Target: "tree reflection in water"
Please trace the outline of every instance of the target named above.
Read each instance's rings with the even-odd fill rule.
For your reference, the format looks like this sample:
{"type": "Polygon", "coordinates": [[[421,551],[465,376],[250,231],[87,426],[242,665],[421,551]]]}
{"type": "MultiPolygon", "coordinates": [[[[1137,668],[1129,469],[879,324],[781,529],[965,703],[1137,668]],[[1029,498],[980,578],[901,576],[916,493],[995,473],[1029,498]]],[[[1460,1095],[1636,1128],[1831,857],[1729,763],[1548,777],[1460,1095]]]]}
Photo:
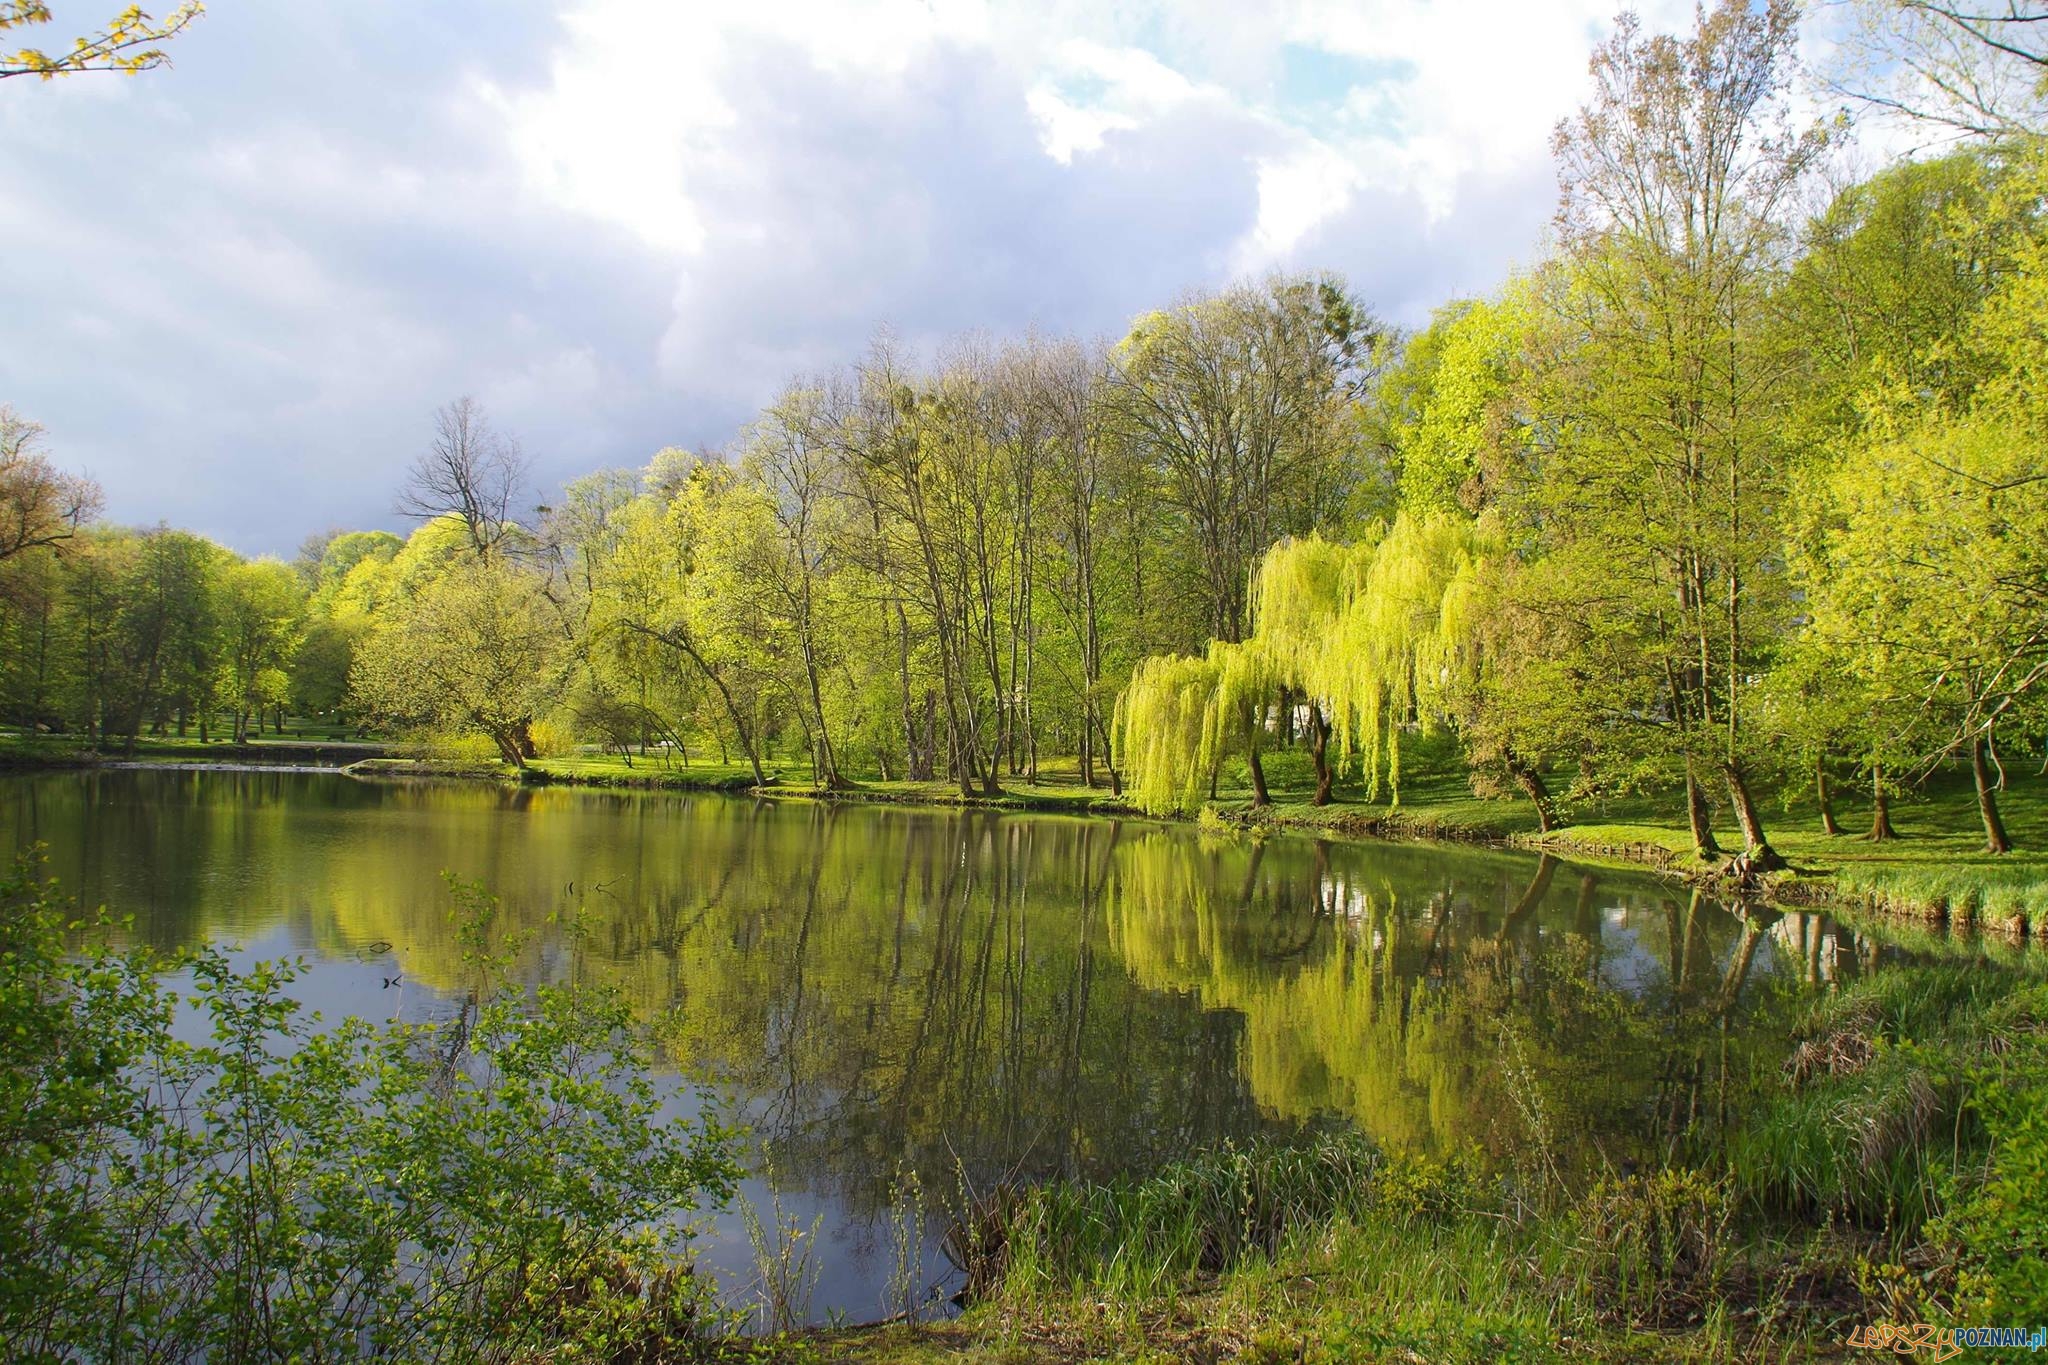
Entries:
{"type": "Polygon", "coordinates": [[[1775,1054],[1749,1020],[1788,983],[1838,980],[1867,968],[1875,951],[1820,918],[1732,910],[1653,880],[1483,849],[1219,838],[1149,822],[666,795],[428,784],[369,785],[319,774],[115,772],[11,778],[0,784],[0,815],[15,843],[48,842],[54,872],[82,896],[137,916],[137,933],[166,945],[219,937],[312,953],[347,1008],[389,1013],[362,953],[386,942],[419,1010],[457,982],[460,960],[439,882],[444,868],[492,888],[517,926],[534,931],[527,970],[609,983],[656,1021],[682,1074],[728,1096],[774,1149],[778,1183],[824,1201],[854,1242],[908,1168],[930,1189],[1144,1168],[1216,1141],[1324,1122],[1352,1123],[1392,1147],[1477,1149],[1507,1163],[1618,1163],[1722,1122],[1775,1054]],[[568,912],[585,922],[575,948],[549,921],[568,912]]]}

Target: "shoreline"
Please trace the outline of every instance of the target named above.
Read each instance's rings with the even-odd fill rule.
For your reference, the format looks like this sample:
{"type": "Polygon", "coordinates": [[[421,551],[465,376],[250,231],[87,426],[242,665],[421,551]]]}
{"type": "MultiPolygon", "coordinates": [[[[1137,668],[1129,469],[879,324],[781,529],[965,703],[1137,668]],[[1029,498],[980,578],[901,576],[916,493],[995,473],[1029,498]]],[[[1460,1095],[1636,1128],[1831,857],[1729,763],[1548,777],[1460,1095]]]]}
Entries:
{"type": "MultiPolygon", "coordinates": [[[[618,791],[691,792],[832,804],[918,806],[944,810],[988,810],[1198,824],[1203,813],[1151,816],[1104,789],[1069,787],[968,795],[934,784],[821,788],[805,783],[755,782],[750,773],[651,771],[578,772],[399,757],[374,742],[284,740],[180,746],[176,754],[117,755],[0,750],[0,771],[121,769],[200,770],[225,764],[244,771],[332,771],[364,781],[463,781],[519,787],[568,787],[618,791]]],[[[1278,803],[1263,810],[1232,800],[1207,807],[1211,820],[1256,837],[1267,831],[1358,841],[1458,844],[1545,855],[1651,873],[1677,883],[1787,908],[1835,911],[2020,940],[2038,939],[2045,914],[2036,906],[2002,908],[1983,898],[1889,893],[1879,888],[1842,885],[1839,868],[1794,864],[1745,890],[1725,874],[1731,859],[1697,865],[1671,848],[1648,839],[1581,838],[1570,825],[1543,834],[1510,830],[1394,807],[1374,809],[1338,802],[1321,808],[1278,803]]],[[[1912,867],[1910,860],[1872,860],[1876,867],[1912,867]]]]}

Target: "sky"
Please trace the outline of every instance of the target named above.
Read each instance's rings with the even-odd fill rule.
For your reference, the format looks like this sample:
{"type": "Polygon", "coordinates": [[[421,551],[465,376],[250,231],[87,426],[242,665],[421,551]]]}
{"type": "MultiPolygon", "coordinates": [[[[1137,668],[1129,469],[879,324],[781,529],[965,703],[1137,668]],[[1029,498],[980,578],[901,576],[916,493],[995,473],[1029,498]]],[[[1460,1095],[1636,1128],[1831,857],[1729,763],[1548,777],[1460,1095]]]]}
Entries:
{"type": "MultiPolygon", "coordinates": [[[[172,45],[173,66],[139,76],[0,83],[0,400],[45,426],[52,456],[101,480],[113,521],[186,526],[249,554],[290,555],[307,534],[331,527],[403,526],[392,501],[441,404],[471,394],[533,459],[539,500],[562,481],[604,466],[637,466],[664,445],[724,446],[785,383],[854,361],[880,327],[921,352],[961,333],[1118,335],[1139,312],[1274,269],[1339,271],[1383,317],[1416,326],[1446,300],[1485,291],[1540,254],[1555,199],[1549,132],[1586,97],[1588,55],[1610,26],[1614,0],[1075,2],[570,0],[213,0],[204,19],[172,45]]],[[[58,45],[118,8],[113,0],[60,0],[39,45],[58,45]]],[[[1685,26],[1690,4],[1642,5],[1652,30],[1685,26]]]]}

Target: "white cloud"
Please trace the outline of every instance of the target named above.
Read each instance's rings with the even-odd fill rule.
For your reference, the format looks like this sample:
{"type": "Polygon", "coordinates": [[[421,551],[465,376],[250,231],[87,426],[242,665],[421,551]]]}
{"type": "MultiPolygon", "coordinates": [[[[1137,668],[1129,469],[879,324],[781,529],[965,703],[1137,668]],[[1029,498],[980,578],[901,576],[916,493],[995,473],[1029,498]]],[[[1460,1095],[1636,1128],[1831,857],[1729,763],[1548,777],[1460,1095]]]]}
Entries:
{"type": "Polygon", "coordinates": [[[1257,222],[1239,245],[1235,261],[1237,273],[1249,275],[1286,261],[1310,231],[1346,208],[1364,175],[1359,165],[1326,143],[1310,139],[1289,153],[1259,161],[1257,175],[1259,202],[1257,222]]]}
{"type": "MultiPolygon", "coordinates": [[[[800,258],[816,252],[803,225],[765,221],[747,191],[778,179],[779,168],[748,162],[802,136],[789,122],[821,112],[817,88],[854,89],[869,108],[886,108],[907,123],[942,113],[904,100],[937,67],[951,68],[1015,101],[1036,132],[1039,153],[1056,166],[1118,155],[1139,133],[1188,123],[1192,105],[1241,129],[1235,166],[1213,156],[1208,174],[1255,177],[1258,207],[1191,267],[1244,273],[1281,265],[1342,264],[1297,258],[1316,226],[1337,219],[1366,187],[1413,202],[1418,234],[1457,211],[1483,180],[1525,183],[1528,166],[1547,162],[1549,130],[1582,96],[1589,50],[1607,26],[1612,0],[1548,0],[1476,10],[1421,0],[1291,0],[1253,8],[1218,0],[1011,7],[888,0],[679,7],[656,0],[582,0],[565,20],[542,82],[483,88],[532,187],[564,208],[623,226],[679,261],[686,281],[723,270],[718,252],[774,241],[800,258]],[[1307,52],[1351,73],[1340,101],[1305,108],[1287,80],[1290,54],[1307,52]]],[[[854,220],[818,217],[807,230],[837,234],[870,230],[901,202],[854,220]]],[[[1677,25],[1690,16],[1682,0],[1658,0],[1647,21],[1677,25]]],[[[941,131],[966,140],[985,130],[958,125],[941,131]]],[[[672,338],[662,352],[671,371],[677,349],[672,338]]]]}
{"type": "Polygon", "coordinates": [[[1134,47],[1112,47],[1078,37],[1061,41],[1026,95],[1026,104],[1040,127],[1045,154],[1066,165],[1077,152],[1099,151],[1108,133],[1139,128],[1191,100],[1203,97],[1229,99],[1219,88],[1203,89],[1150,53],[1134,47]]]}
{"type": "MultiPolygon", "coordinates": [[[[661,444],[723,441],[787,377],[851,360],[882,324],[919,349],[961,332],[1118,331],[1136,311],[1270,267],[1341,270],[1381,310],[1415,323],[1446,297],[1489,287],[1535,251],[1552,202],[1547,135],[1584,92],[1586,59],[1615,0],[1453,6],[1422,0],[1040,0],[784,0],[775,4],[611,0],[439,0],[434,4],[220,6],[179,45],[176,67],[135,80],[0,89],[0,255],[16,266],[0,318],[0,397],[50,426],[60,455],[101,475],[120,519],[187,523],[251,550],[286,551],[318,524],[381,521],[435,405],[472,391],[522,437],[550,481],[602,464],[637,464],[661,444]]],[[[1686,24],[1690,8],[1657,0],[1646,24],[1686,24]]]]}

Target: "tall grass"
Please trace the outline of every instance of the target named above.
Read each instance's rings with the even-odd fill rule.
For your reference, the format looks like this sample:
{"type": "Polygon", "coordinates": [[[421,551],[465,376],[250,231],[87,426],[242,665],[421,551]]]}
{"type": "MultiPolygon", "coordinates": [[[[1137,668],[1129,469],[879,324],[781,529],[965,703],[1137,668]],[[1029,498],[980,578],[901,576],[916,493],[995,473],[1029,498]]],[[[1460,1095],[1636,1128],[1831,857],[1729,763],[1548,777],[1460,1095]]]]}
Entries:
{"type": "Polygon", "coordinates": [[[1599,1344],[1598,1358],[1621,1360],[1746,1360],[1793,1356],[1816,1327],[1799,1288],[1819,1278],[1776,1245],[1755,1256],[1736,1228],[1732,1189],[1723,1177],[1688,1168],[1608,1177],[1576,1195],[1559,1190],[1539,1208],[1462,1162],[1380,1153],[1355,1137],[1323,1137],[1303,1146],[1251,1143],[1178,1163],[1147,1179],[1048,1186],[983,1204],[1001,1227],[1002,1276],[985,1287],[987,1320],[1074,1357],[1278,1361],[1381,1359],[1483,1361],[1554,1358],[1563,1343],[1599,1344]]]}
{"type": "Polygon", "coordinates": [[[1883,971],[1817,1001],[1797,1024],[1781,1084],[1731,1138],[1726,1162],[1753,1209],[1776,1215],[1836,1214],[1879,1231],[1902,1243],[1915,1238],[1971,1163],[1980,1159],[1985,1133],[1971,1100],[1981,1062],[2028,1028],[2028,1002],[2038,995],[2037,973],[1984,963],[1946,964],[1883,971]]]}
{"type": "Polygon", "coordinates": [[[959,1226],[948,1244],[967,1272],[970,1291],[1001,1284],[1006,1292],[1030,1295],[1067,1292],[1083,1286],[1137,1298],[1152,1297],[1192,1275],[1219,1273],[1251,1255],[1271,1255],[1292,1233],[1365,1212],[1375,1198],[1384,1161],[1363,1137],[1330,1133],[1297,1146],[1272,1143],[1230,1144],[1164,1167],[1148,1177],[1099,1183],[1061,1182],[984,1201],[959,1226]]]}

